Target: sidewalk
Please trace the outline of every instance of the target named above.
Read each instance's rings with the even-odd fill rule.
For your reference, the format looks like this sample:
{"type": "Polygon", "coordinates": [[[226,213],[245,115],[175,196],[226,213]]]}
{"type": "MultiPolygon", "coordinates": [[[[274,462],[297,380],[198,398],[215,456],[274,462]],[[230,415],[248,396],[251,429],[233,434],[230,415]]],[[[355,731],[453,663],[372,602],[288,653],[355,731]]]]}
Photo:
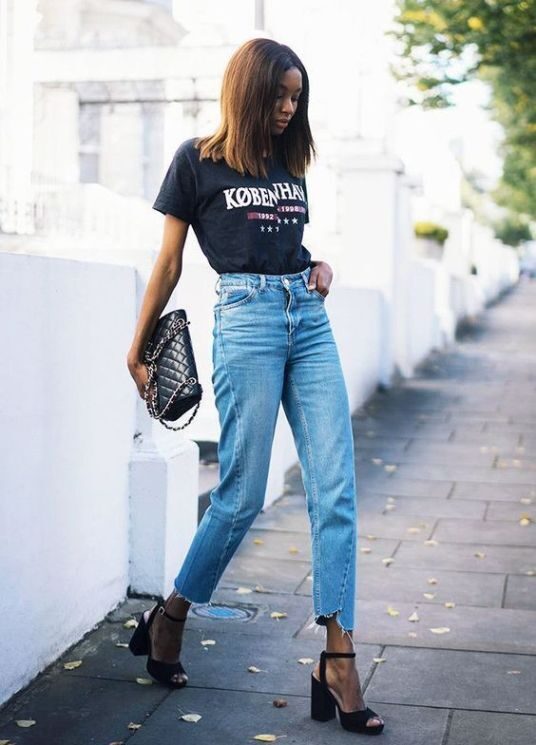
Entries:
{"type": "MultiPolygon", "coordinates": [[[[531,745],[536,743],[536,522],[536,283],[524,280],[469,327],[450,351],[431,354],[413,379],[388,392],[376,394],[354,417],[359,495],[359,614],[356,632],[359,667],[367,703],[382,715],[387,725],[378,742],[390,745],[531,745]]],[[[115,643],[128,641],[132,632],[122,625],[152,601],[129,600],[0,711],[0,738],[16,745],[151,745],[255,742],[254,735],[272,733],[286,743],[314,745],[363,741],[365,737],[344,731],[338,722],[317,723],[309,718],[310,663],[300,664],[300,658],[317,658],[324,645],[323,629],[312,624],[309,530],[299,467],[290,472],[284,496],[259,516],[226,571],[209,606],[193,605],[185,632],[182,659],[189,676],[188,686],[180,690],[136,683],[136,677],[146,678],[145,661],[115,643]],[[37,724],[23,730],[14,723],[18,719],[33,719],[37,724]],[[185,712],[202,716],[196,724],[178,719],[185,712]],[[68,660],[82,660],[82,665],[70,672],[62,667],[68,660]],[[288,703],[280,709],[272,704],[280,697],[288,703]],[[271,618],[273,611],[285,613],[285,618],[271,618]],[[129,731],[129,722],[142,726],[129,731]]]]}

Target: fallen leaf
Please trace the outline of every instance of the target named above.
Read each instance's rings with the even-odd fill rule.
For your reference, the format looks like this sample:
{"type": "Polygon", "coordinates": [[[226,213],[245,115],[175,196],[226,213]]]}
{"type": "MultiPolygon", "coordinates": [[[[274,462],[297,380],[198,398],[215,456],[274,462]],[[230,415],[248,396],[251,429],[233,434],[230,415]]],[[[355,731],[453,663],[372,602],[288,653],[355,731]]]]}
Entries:
{"type": "Polygon", "coordinates": [[[386,658],[378,657],[376,657],[372,659],[374,662],[379,664],[385,662],[386,660],[386,658]]]}
{"type": "Polygon", "coordinates": [[[522,497],[520,500],[521,503],[527,505],[532,504],[532,499],[529,497],[522,497]]]}
{"type": "Polygon", "coordinates": [[[384,461],[380,458],[372,458],[372,463],[376,465],[381,465],[383,462],[384,461]]]}
{"type": "MultiPolygon", "coordinates": [[[[109,745],[124,745],[124,741],[114,741],[108,744],[109,745]]],[[[1,745],[1,741],[0,740],[0,745],[1,745]]]]}
{"type": "Polygon", "coordinates": [[[261,593],[266,592],[266,588],[265,588],[261,585],[256,585],[254,589],[255,592],[257,592],[261,593]]]}
{"type": "Polygon", "coordinates": [[[216,644],[216,641],[211,639],[204,639],[199,642],[204,646],[212,646],[216,644]]]}
{"type": "Polygon", "coordinates": [[[264,544],[264,540],[260,538],[254,538],[253,541],[253,543],[259,545],[264,544]]]}
{"type": "Polygon", "coordinates": [[[416,611],[415,611],[408,617],[408,621],[413,622],[417,622],[420,620],[418,615],[416,611]]]}
{"type": "Polygon", "coordinates": [[[273,706],[277,708],[282,708],[287,706],[287,701],[284,699],[280,698],[273,700],[273,706]]]}
{"type": "Polygon", "coordinates": [[[399,611],[390,606],[388,606],[387,611],[386,611],[388,615],[392,617],[396,617],[399,616],[399,611]]]}
{"type": "Polygon", "coordinates": [[[520,526],[521,526],[525,527],[530,525],[533,521],[530,515],[526,514],[524,514],[520,517],[519,522],[520,526]]]}
{"type": "Polygon", "coordinates": [[[76,661],[71,661],[64,663],[63,667],[67,670],[72,670],[77,668],[81,666],[82,664],[82,660],[74,660],[76,661]]]}
{"type": "Polygon", "coordinates": [[[150,679],[141,677],[137,677],[136,680],[137,683],[141,685],[152,685],[153,681],[150,679]]]}
{"type": "Polygon", "coordinates": [[[397,466],[394,464],[387,464],[384,466],[384,470],[389,473],[395,472],[397,470],[397,466]]]}
{"type": "Polygon", "coordinates": [[[525,575],[529,576],[533,576],[536,575],[536,570],[527,570],[525,573],[525,575]]]}
{"type": "Polygon", "coordinates": [[[396,504],[388,503],[390,504],[386,504],[384,508],[384,511],[391,511],[396,509],[396,504]]]}
{"type": "Polygon", "coordinates": [[[248,594],[253,592],[253,590],[251,588],[247,587],[239,587],[236,589],[236,593],[239,594],[248,594]]]}
{"type": "Polygon", "coordinates": [[[369,540],[373,541],[376,540],[377,540],[377,536],[371,534],[367,534],[365,537],[369,540]]]}
{"type": "Polygon", "coordinates": [[[17,727],[18,726],[22,728],[27,728],[32,726],[36,724],[36,720],[26,720],[22,719],[20,720],[16,720],[17,727]]]}
{"type": "Polygon", "coordinates": [[[128,648],[129,646],[129,644],[128,643],[120,642],[116,642],[115,646],[123,648],[128,648]]]}
{"type": "Polygon", "coordinates": [[[278,619],[287,617],[287,613],[285,612],[273,611],[270,615],[271,618],[278,619]]]}
{"type": "Polygon", "coordinates": [[[436,597],[436,593],[432,593],[426,592],[424,594],[423,592],[423,597],[428,600],[431,600],[435,598],[436,597]]]}
{"type": "Polygon", "coordinates": [[[411,527],[407,528],[407,530],[408,533],[417,534],[421,532],[421,528],[417,527],[411,527]]]}
{"type": "Polygon", "coordinates": [[[474,553],[474,555],[475,557],[481,559],[485,558],[486,554],[484,552],[478,551],[474,553]]]}
{"type": "Polygon", "coordinates": [[[361,547],[360,550],[360,552],[366,554],[371,553],[372,549],[369,547],[361,547]]]}
{"type": "Polygon", "coordinates": [[[388,566],[394,562],[394,559],[389,557],[382,559],[382,563],[386,566],[388,566]]]}
{"type": "Polygon", "coordinates": [[[277,736],[276,736],[272,734],[259,734],[253,737],[253,739],[265,742],[273,742],[277,740],[277,736]]]}
{"type": "Polygon", "coordinates": [[[508,673],[506,674],[518,675],[516,674],[521,674],[521,671],[517,670],[511,670],[506,672],[508,673]]]}
{"type": "Polygon", "coordinates": [[[429,546],[434,546],[438,545],[439,542],[437,540],[433,539],[429,539],[424,541],[424,545],[429,546]]]}
{"type": "Polygon", "coordinates": [[[140,729],[142,726],[142,724],[141,724],[130,722],[128,725],[128,729],[132,731],[134,731],[140,729]]]}
{"type": "Polygon", "coordinates": [[[387,502],[390,503],[395,503],[396,501],[396,499],[394,497],[390,496],[387,497],[387,502]]]}
{"type": "Polygon", "coordinates": [[[453,608],[455,607],[455,603],[451,601],[448,601],[444,603],[445,608],[453,608]]]}
{"type": "Polygon", "coordinates": [[[411,631],[409,632],[408,633],[408,637],[415,638],[417,637],[417,633],[412,631],[411,631]]]}
{"type": "Polygon", "coordinates": [[[433,628],[430,628],[430,631],[435,634],[444,634],[450,632],[450,628],[448,627],[437,627],[433,628]]]}
{"type": "Polygon", "coordinates": [[[185,721],[190,722],[196,723],[202,718],[201,715],[194,713],[187,713],[189,714],[184,714],[179,717],[179,719],[181,719],[185,721]]]}
{"type": "Polygon", "coordinates": [[[298,659],[298,663],[305,665],[306,664],[310,664],[314,663],[315,660],[313,658],[307,657],[303,657],[305,658],[300,658],[298,659]]]}
{"type": "Polygon", "coordinates": [[[288,548],[289,553],[294,554],[299,553],[300,551],[297,547],[293,546],[292,546],[288,548]]]}
{"type": "Polygon", "coordinates": [[[438,582],[439,581],[435,578],[430,578],[426,581],[428,581],[428,584],[433,585],[437,584],[438,582]]]}
{"type": "Polygon", "coordinates": [[[138,622],[134,619],[128,619],[123,625],[124,628],[128,629],[132,628],[136,628],[138,626],[138,622]]]}
{"type": "Polygon", "coordinates": [[[250,672],[253,673],[258,673],[262,670],[254,666],[250,666],[246,669],[250,672]]]}

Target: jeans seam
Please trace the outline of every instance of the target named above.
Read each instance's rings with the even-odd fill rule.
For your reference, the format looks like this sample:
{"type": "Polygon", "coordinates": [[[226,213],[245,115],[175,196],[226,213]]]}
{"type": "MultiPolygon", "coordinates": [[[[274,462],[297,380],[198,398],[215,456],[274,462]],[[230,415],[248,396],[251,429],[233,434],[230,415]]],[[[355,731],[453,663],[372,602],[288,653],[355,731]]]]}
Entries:
{"type": "MultiPolygon", "coordinates": [[[[237,464],[237,482],[238,504],[242,503],[242,482],[241,463],[243,442],[242,435],[242,427],[239,410],[235,393],[232,382],[232,377],[229,373],[225,354],[221,324],[221,317],[218,323],[218,332],[223,366],[228,380],[234,407],[236,413],[237,427],[237,435],[234,446],[238,451],[239,455],[236,460],[237,464]]],[[[238,507],[235,502],[232,521],[224,548],[221,555],[215,575],[216,579],[219,577],[219,572],[232,540],[235,525],[239,511],[238,507]]]]}
{"type": "MultiPolygon", "coordinates": [[[[293,392],[304,430],[304,437],[309,465],[309,472],[311,483],[314,519],[312,529],[313,539],[318,548],[317,553],[317,557],[319,554],[319,534],[318,529],[319,519],[318,496],[318,490],[316,480],[314,473],[312,453],[307,423],[297,388],[294,382],[292,375],[289,373],[290,390],[293,392]]],[[[318,567],[313,566],[313,574],[316,574],[318,579],[315,583],[315,592],[314,596],[315,604],[320,604],[321,597],[320,586],[320,576],[318,567]]]]}

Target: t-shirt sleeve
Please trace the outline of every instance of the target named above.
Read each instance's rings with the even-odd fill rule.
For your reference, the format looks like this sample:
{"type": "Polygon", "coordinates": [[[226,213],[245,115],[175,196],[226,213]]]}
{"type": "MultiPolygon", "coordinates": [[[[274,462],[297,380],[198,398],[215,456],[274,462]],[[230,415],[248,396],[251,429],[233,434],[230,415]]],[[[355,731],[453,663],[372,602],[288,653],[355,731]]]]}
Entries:
{"type": "Polygon", "coordinates": [[[309,223],[309,215],[308,198],[306,180],[304,176],[303,181],[303,188],[305,196],[306,204],[306,209],[304,217],[304,223],[309,223]]]}
{"type": "Polygon", "coordinates": [[[170,164],[162,182],[160,189],[152,207],[164,214],[170,214],[189,223],[194,219],[197,195],[196,182],[192,164],[188,156],[186,144],[182,143],[177,149],[170,164]]]}

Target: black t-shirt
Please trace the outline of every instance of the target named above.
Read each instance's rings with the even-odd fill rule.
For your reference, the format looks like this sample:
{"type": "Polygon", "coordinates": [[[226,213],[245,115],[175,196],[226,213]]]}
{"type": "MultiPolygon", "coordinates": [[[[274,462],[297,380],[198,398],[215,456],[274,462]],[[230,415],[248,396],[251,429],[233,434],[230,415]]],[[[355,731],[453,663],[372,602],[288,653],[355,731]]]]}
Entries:
{"type": "Polygon", "coordinates": [[[276,275],[301,272],[311,264],[311,253],[301,244],[304,224],[309,221],[305,178],[294,177],[283,167],[280,157],[276,155],[267,161],[268,178],[257,178],[247,174],[242,176],[223,160],[216,162],[209,158],[199,160],[199,151],[194,146],[195,138],[190,138],[180,144],[173,157],[152,208],[165,214],[169,213],[191,224],[203,252],[214,270],[219,274],[226,272],[250,272],[276,275]]]}

